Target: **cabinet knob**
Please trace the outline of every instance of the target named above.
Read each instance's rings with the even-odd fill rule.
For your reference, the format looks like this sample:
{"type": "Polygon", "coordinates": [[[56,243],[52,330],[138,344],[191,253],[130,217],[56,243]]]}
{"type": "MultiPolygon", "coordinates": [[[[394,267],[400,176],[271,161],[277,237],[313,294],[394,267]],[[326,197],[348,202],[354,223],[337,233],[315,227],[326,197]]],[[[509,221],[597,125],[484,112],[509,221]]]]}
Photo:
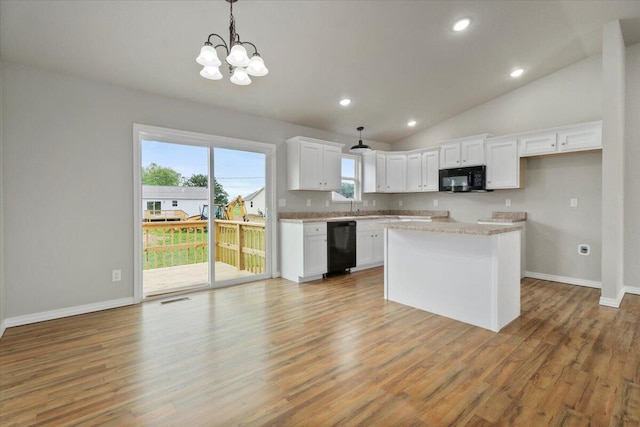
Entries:
{"type": "Polygon", "coordinates": [[[560,144],[564,146],[567,144],[565,143],[560,144]]]}
{"type": "Polygon", "coordinates": [[[326,181],[324,184],[325,185],[327,185],[326,181]]]}
{"type": "Polygon", "coordinates": [[[552,147],[555,147],[555,144],[551,144],[552,147]]]}
{"type": "Polygon", "coordinates": [[[460,163],[459,159],[457,162],[456,160],[456,163],[460,163]]]}
{"type": "Polygon", "coordinates": [[[466,160],[463,160],[463,162],[466,162],[466,160]]]}

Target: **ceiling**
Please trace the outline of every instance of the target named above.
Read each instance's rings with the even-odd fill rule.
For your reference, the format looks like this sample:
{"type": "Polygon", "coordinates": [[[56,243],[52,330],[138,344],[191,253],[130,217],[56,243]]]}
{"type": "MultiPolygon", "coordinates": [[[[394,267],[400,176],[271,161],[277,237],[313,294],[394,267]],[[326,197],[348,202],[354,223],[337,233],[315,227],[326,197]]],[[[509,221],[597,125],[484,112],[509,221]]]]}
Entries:
{"type": "Polygon", "coordinates": [[[242,39],[256,44],[270,73],[243,87],[231,84],[223,67],[224,80],[212,81],[200,77],[195,58],[209,33],[218,33],[228,39],[229,4],[222,0],[198,1],[56,1],[0,0],[0,59],[177,98],[259,115],[356,137],[359,124],[365,126],[365,139],[392,143],[575,62],[601,51],[601,25],[620,18],[626,44],[640,43],[640,1],[385,1],[307,0],[263,1],[241,0],[234,4],[235,25],[242,39]],[[452,23],[463,16],[473,19],[467,32],[451,32],[452,23]],[[526,68],[519,80],[508,77],[514,67],[526,68]],[[337,104],[343,96],[353,100],[346,109],[337,104]],[[405,125],[411,118],[418,122],[414,129],[405,125]]]}

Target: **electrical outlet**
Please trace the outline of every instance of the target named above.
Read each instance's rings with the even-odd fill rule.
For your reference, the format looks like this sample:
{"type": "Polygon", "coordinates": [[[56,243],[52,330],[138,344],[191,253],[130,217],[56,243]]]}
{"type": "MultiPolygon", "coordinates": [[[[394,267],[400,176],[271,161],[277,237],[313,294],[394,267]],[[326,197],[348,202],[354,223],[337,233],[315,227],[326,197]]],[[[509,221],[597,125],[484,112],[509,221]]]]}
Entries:
{"type": "Polygon", "coordinates": [[[570,201],[570,206],[573,208],[578,207],[578,199],[576,198],[571,198],[570,201]]]}
{"type": "Polygon", "coordinates": [[[363,200],[363,207],[367,207],[368,205],[368,200],[363,200]]]}
{"type": "Polygon", "coordinates": [[[329,207],[329,200],[325,200],[325,206],[328,207],[329,207]]]}
{"type": "Polygon", "coordinates": [[[403,205],[403,201],[401,200],[399,200],[399,206],[402,207],[403,205]]]}
{"type": "Polygon", "coordinates": [[[311,205],[311,199],[307,199],[306,204],[307,207],[310,207],[311,205]]]}
{"type": "Polygon", "coordinates": [[[284,198],[280,198],[278,201],[278,206],[281,207],[285,207],[286,205],[286,199],[284,198]]]}
{"type": "Polygon", "coordinates": [[[511,205],[511,199],[506,199],[505,202],[505,206],[510,207],[511,205]]]}
{"type": "Polygon", "coordinates": [[[112,270],[112,282],[117,282],[121,281],[121,270],[117,269],[116,270],[112,270]]]}
{"type": "Polygon", "coordinates": [[[581,255],[587,256],[590,255],[590,246],[586,244],[580,244],[578,248],[578,253],[581,255]]]}
{"type": "Polygon", "coordinates": [[[372,202],[372,206],[375,207],[376,206],[376,202],[375,198],[372,202]]]}
{"type": "Polygon", "coordinates": [[[437,207],[439,203],[437,199],[434,199],[433,202],[433,206],[436,207],[437,207]]]}

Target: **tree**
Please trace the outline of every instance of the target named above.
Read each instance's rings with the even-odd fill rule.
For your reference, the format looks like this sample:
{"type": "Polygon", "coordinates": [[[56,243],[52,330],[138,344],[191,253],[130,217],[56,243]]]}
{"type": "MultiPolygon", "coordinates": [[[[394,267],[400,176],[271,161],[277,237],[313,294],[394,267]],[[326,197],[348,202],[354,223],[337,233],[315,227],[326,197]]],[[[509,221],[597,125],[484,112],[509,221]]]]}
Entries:
{"type": "Polygon", "coordinates": [[[346,198],[351,199],[353,199],[354,195],[354,184],[352,183],[347,183],[343,182],[342,185],[340,193],[341,194],[346,198]]]}
{"type": "Polygon", "coordinates": [[[152,162],[148,167],[142,167],[142,185],[168,186],[179,186],[182,180],[181,174],[169,167],[162,167],[152,162]]]}
{"type": "MultiPolygon", "coordinates": [[[[194,174],[189,178],[184,180],[183,185],[189,187],[208,187],[208,175],[204,174],[194,174]]],[[[214,185],[215,199],[215,204],[220,205],[224,205],[228,203],[228,199],[229,195],[224,189],[222,185],[214,178],[213,181],[214,185]]]]}

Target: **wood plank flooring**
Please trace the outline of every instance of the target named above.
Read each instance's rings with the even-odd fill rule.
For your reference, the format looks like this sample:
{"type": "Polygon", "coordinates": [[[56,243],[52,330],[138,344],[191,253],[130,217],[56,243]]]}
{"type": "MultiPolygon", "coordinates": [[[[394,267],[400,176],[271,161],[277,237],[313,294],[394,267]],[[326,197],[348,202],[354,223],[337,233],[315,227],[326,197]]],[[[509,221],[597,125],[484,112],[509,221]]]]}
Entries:
{"type": "Polygon", "coordinates": [[[522,282],[522,315],[498,334],[384,300],[381,268],[302,285],[278,279],[191,294],[190,299],[163,305],[159,301],[8,329],[0,342],[0,426],[50,425],[174,425],[185,426],[282,425],[555,426],[640,426],[640,296],[626,295],[619,310],[598,305],[599,290],[529,279],[522,282]]]}

